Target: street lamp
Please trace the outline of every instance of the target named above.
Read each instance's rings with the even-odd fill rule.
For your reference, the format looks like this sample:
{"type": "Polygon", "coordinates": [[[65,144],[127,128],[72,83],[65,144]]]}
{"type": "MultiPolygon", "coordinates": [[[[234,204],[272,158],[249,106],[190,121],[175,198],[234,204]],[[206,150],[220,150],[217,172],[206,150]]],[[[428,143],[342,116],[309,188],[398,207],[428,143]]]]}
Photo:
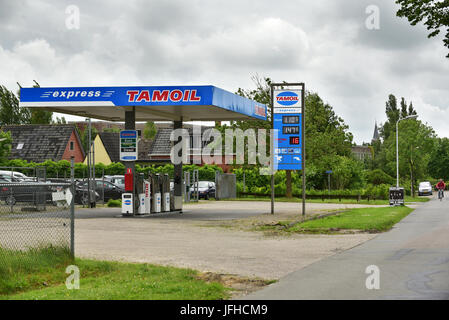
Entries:
{"type": "Polygon", "coordinates": [[[397,182],[396,187],[399,188],[399,162],[398,143],[398,123],[402,120],[413,119],[418,117],[418,115],[409,115],[409,116],[402,118],[398,119],[396,123],[396,158],[397,176],[397,182]]]}

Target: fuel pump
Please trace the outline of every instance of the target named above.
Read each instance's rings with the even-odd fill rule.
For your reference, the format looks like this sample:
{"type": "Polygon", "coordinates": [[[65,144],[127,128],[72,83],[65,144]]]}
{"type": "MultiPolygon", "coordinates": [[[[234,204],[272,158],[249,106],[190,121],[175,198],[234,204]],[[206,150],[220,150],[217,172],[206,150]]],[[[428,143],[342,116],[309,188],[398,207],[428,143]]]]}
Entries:
{"type": "Polygon", "coordinates": [[[139,202],[138,209],[138,214],[141,215],[145,214],[145,200],[144,181],[144,173],[143,175],[142,173],[138,175],[136,181],[136,191],[135,193],[137,194],[139,202]]]}
{"type": "MultiPolygon", "coordinates": [[[[145,180],[144,183],[144,209],[146,214],[150,214],[151,212],[151,182],[147,180],[145,180]]],[[[149,178],[150,180],[152,179],[150,178],[149,178]]]]}
{"type": "Polygon", "coordinates": [[[160,213],[161,211],[161,178],[160,174],[156,174],[152,176],[152,213],[160,213]]]}
{"type": "Polygon", "coordinates": [[[122,214],[125,215],[133,215],[134,213],[134,205],[133,184],[133,175],[132,171],[129,167],[125,175],[125,193],[122,193],[122,214]]]}
{"type": "Polygon", "coordinates": [[[168,174],[164,174],[162,181],[162,190],[163,200],[162,207],[162,211],[166,212],[170,211],[170,178],[168,174]]]}

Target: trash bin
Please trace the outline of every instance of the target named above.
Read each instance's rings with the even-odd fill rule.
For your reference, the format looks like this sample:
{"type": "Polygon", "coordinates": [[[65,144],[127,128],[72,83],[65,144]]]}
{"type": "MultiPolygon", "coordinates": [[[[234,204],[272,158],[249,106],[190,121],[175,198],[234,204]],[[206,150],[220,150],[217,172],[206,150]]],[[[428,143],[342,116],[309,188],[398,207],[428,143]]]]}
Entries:
{"type": "Polygon", "coordinates": [[[390,187],[389,190],[389,200],[390,206],[404,205],[404,195],[405,195],[403,187],[390,187]]]}

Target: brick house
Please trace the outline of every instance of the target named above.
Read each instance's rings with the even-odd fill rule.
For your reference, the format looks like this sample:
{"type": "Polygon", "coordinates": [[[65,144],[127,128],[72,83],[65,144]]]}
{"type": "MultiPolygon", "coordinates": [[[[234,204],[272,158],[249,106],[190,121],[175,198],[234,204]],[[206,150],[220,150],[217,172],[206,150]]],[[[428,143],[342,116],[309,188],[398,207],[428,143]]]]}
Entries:
{"type": "Polygon", "coordinates": [[[63,160],[70,160],[73,155],[75,162],[83,162],[85,157],[85,153],[82,146],[80,138],[74,125],[68,124],[54,124],[52,125],[6,125],[0,127],[2,131],[11,133],[12,141],[11,153],[9,159],[20,159],[39,163],[48,160],[56,161],[63,160]]]}

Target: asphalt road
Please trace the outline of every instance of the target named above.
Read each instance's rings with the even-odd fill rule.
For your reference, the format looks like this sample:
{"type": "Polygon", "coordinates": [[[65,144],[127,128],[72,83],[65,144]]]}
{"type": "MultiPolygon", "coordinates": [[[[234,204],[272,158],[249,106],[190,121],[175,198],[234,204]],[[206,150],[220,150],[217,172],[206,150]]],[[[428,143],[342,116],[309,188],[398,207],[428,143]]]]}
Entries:
{"type": "Polygon", "coordinates": [[[435,199],[419,207],[394,227],[391,231],[381,234],[357,247],[321,260],[302,269],[289,274],[276,283],[243,298],[244,299],[284,299],[288,300],[311,299],[443,299],[449,299],[449,198],[440,201],[435,199]],[[367,289],[366,282],[369,276],[369,284],[376,284],[373,280],[373,270],[366,274],[366,268],[372,265],[378,266],[379,275],[379,289],[367,289]]]}

